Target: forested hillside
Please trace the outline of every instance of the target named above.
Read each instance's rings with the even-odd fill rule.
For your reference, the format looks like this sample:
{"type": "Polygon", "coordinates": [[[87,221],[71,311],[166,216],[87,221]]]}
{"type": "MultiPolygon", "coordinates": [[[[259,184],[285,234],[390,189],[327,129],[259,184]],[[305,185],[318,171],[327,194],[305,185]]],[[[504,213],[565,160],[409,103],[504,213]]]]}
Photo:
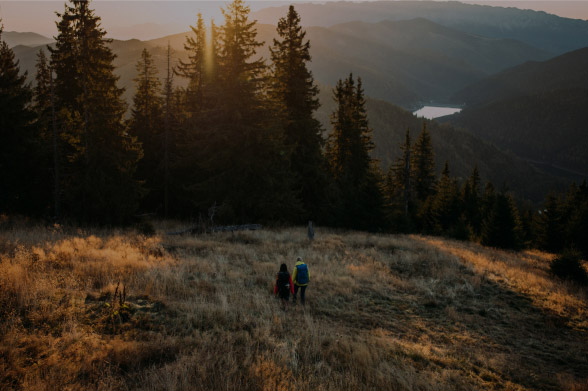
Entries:
{"type": "Polygon", "coordinates": [[[544,62],[530,62],[505,71],[470,86],[457,94],[455,99],[465,102],[466,106],[462,112],[451,117],[450,121],[457,126],[463,127],[475,134],[523,158],[534,161],[544,166],[553,166],[552,170],[558,170],[572,178],[583,177],[588,173],[588,135],[585,130],[588,119],[586,108],[588,104],[588,47],[555,58],[544,62]]]}
{"type": "MultiPolygon", "coordinates": [[[[434,148],[436,173],[440,175],[446,161],[450,163],[452,170],[452,175],[463,180],[471,174],[472,167],[477,166],[480,170],[483,180],[487,180],[514,191],[523,197],[538,201],[550,190],[563,188],[568,181],[540,170],[514,155],[503,151],[472,133],[458,129],[453,126],[419,118],[401,108],[380,100],[368,99],[366,107],[373,133],[374,145],[373,156],[378,159],[383,170],[387,170],[402,154],[400,146],[404,140],[405,133],[408,128],[415,138],[425,123],[429,127],[434,148]]],[[[335,107],[330,88],[322,86],[320,100],[322,104],[317,113],[317,117],[323,124],[326,130],[330,129],[329,117],[335,107]]]]}

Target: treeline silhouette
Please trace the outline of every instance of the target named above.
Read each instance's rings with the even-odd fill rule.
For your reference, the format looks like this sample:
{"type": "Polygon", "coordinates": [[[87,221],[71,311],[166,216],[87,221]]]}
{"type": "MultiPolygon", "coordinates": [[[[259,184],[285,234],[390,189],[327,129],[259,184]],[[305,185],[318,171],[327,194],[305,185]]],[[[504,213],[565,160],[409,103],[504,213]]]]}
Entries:
{"type": "Polygon", "coordinates": [[[42,49],[38,55],[35,88],[27,85],[11,50],[3,41],[0,47],[0,107],[1,143],[0,178],[2,185],[0,213],[33,216],[85,224],[115,225],[132,223],[142,214],[193,220],[214,210],[215,223],[302,223],[312,219],[322,225],[375,231],[424,233],[480,241],[486,245],[517,249],[531,245],[555,252],[571,246],[587,252],[583,239],[588,233],[588,190],[586,184],[572,185],[566,196],[549,195],[541,210],[520,202],[518,209],[511,194],[488,183],[482,191],[477,167],[461,186],[451,175],[448,162],[439,179],[434,172],[434,149],[428,129],[424,125],[414,144],[407,129],[401,158],[384,174],[369,154],[373,147],[361,79],[350,75],[339,81],[332,94],[337,106],[331,117],[332,130],[327,138],[314,114],[319,106],[317,86],[308,67],[310,45],[293,6],[277,25],[278,38],[270,44],[271,65],[256,57],[256,49],[265,44],[257,40],[255,22],[249,19],[249,9],[242,0],[235,0],[223,9],[224,25],[218,26],[211,20],[208,30],[200,13],[185,46],[190,56],[175,66],[169,46],[166,78],[160,81],[151,54],[145,48],[137,65],[136,90],[129,118],[114,71],[114,57],[99,21],[87,1],[71,1],[58,16],[56,43],[48,58],[42,49]],[[173,81],[178,77],[187,79],[187,87],[179,88],[173,81]]]}

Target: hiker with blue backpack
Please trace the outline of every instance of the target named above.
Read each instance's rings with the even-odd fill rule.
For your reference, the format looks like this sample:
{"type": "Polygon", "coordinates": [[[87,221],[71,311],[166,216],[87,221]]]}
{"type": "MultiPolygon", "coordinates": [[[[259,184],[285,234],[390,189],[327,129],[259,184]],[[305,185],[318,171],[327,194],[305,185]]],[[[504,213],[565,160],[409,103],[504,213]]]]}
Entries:
{"type": "Polygon", "coordinates": [[[294,284],[293,300],[296,304],[298,290],[300,290],[300,296],[302,305],[305,305],[305,291],[307,287],[310,280],[310,275],[308,267],[304,262],[301,257],[298,257],[293,273],[292,277],[294,284]]]}

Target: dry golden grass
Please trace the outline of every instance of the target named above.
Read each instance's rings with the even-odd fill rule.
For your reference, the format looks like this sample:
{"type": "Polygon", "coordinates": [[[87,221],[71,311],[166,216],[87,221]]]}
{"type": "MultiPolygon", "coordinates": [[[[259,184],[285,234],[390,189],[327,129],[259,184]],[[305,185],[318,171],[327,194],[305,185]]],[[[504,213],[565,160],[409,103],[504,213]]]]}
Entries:
{"type": "Polygon", "coordinates": [[[0,230],[0,389],[53,390],[122,389],[171,390],[588,390],[587,290],[551,279],[546,270],[551,255],[532,251],[517,254],[488,249],[479,245],[417,236],[397,236],[317,230],[317,240],[309,243],[302,228],[195,236],[166,236],[162,233],[174,223],[161,223],[157,235],[147,238],[131,231],[117,231],[19,227],[0,230]],[[297,256],[305,257],[312,272],[306,308],[291,305],[285,313],[272,295],[275,274],[282,262],[292,267],[297,256]],[[118,282],[126,294],[126,300],[113,298],[118,282]]]}

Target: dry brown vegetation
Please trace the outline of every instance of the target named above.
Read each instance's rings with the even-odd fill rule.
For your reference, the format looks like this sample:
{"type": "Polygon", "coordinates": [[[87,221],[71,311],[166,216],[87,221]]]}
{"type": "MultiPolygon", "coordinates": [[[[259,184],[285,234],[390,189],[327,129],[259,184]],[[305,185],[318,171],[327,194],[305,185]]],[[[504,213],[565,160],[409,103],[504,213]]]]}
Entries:
{"type": "Polygon", "coordinates": [[[397,236],[317,230],[317,240],[309,243],[302,228],[195,236],[165,236],[171,224],[161,224],[154,237],[145,237],[131,231],[84,230],[13,227],[0,230],[0,389],[34,390],[85,389],[198,390],[556,390],[588,390],[588,311],[587,290],[550,278],[547,265],[552,255],[533,251],[514,253],[499,251],[472,244],[418,236],[397,236]],[[282,261],[292,267],[297,256],[307,259],[312,277],[305,308],[292,306],[284,313],[272,295],[274,277],[282,261]]]}

